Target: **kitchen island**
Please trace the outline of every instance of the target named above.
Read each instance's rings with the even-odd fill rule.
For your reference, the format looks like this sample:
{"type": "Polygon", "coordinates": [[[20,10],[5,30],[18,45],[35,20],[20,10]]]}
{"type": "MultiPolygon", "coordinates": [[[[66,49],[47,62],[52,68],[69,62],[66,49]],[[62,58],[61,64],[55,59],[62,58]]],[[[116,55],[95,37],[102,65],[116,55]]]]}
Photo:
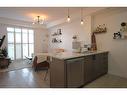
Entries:
{"type": "Polygon", "coordinates": [[[50,67],[50,87],[55,88],[68,88],[77,87],[81,87],[90,82],[107,73],[108,71],[108,51],[91,51],[89,52],[79,53],[65,52],[61,53],[57,53],[53,55],[52,56],[52,61],[50,67]]]}

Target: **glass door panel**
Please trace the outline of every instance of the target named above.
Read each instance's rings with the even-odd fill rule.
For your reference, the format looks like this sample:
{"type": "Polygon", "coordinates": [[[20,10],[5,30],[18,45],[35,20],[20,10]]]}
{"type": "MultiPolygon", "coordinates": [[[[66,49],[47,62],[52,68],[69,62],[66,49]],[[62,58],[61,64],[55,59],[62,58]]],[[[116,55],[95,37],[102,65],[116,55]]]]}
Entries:
{"type": "Polygon", "coordinates": [[[22,43],[28,43],[28,33],[27,29],[23,29],[22,32],[22,43]]]}
{"type": "Polygon", "coordinates": [[[15,53],[16,55],[16,59],[21,59],[22,58],[22,54],[21,43],[21,29],[17,28],[15,30],[15,48],[16,52],[15,53]]]}
{"type": "Polygon", "coordinates": [[[7,31],[10,32],[14,32],[14,28],[12,27],[7,27],[7,31]]]}
{"type": "Polygon", "coordinates": [[[21,53],[22,53],[21,44],[17,44],[15,45],[16,49],[16,59],[21,59],[22,58],[21,53]]]}
{"type": "Polygon", "coordinates": [[[29,56],[33,56],[32,55],[34,52],[34,45],[33,44],[29,44],[29,56]]]}
{"type": "Polygon", "coordinates": [[[12,61],[13,60],[15,59],[14,52],[14,28],[10,27],[7,28],[8,34],[7,33],[8,46],[8,53],[9,59],[10,57],[12,61]]]}
{"type": "Polygon", "coordinates": [[[25,56],[28,57],[28,44],[22,44],[23,46],[23,59],[25,59],[25,56]]]}
{"type": "Polygon", "coordinates": [[[14,43],[14,33],[13,32],[9,32],[8,35],[8,43],[14,43]]]}
{"type": "Polygon", "coordinates": [[[33,30],[29,30],[29,43],[34,43],[34,34],[33,30]]]}
{"type": "Polygon", "coordinates": [[[15,32],[15,43],[21,43],[21,32],[15,32]]]}
{"type": "Polygon", "coordinates": [[[14,60],[14,44],[8,44],[8,55],[10,59],[11,57],[11,60],[14,60]]]}

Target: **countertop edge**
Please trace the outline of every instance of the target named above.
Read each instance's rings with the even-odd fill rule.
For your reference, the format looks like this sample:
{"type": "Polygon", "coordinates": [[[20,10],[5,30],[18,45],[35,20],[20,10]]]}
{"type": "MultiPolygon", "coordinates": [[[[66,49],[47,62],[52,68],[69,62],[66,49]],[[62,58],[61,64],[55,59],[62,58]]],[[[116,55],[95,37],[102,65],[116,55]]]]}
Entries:
{"type": "Polygon", "coordinates": [[[97,51],[93,51],[89,53],[89,52],[84,54],[82,53],[71,53],[74,54],[73,56],[65,57],[64,58],[59,56],[53,56],[51,57],[55,58],[63,60],[66,60],[76,58],[83,57],[91,55],[93,55],[101,53],[109,53],[109,51],[106,51],[102,50],[104,51],[100,50],[102,51],[99,50],[97,51]]]}

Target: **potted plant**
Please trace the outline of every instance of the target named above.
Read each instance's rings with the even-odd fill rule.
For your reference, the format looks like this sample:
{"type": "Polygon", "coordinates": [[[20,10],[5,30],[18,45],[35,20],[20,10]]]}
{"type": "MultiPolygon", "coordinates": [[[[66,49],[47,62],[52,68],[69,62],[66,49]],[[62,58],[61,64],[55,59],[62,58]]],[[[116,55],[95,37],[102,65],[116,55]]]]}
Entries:
{"type": "Polygon", "coordinates": [[[5,48],[2,48],[1,52],[5,58],[6,57],[8,56],[7,50],[6,46],[5,48]]]}

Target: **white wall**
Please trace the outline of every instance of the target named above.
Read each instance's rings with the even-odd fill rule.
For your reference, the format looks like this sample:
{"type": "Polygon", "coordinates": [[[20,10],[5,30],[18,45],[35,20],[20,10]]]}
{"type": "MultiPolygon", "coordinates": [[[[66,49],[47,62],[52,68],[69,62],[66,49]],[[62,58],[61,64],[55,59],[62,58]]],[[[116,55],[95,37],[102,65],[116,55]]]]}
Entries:
{"type": "Polygon", "coordinates": [[[73,41],[72,39],[73,35],[78,35],[79,41],[83,41],[83,43],[88,44],[90,44],[91,40],[90,41],[91,26],[91,16],[86,16],[88,17],[85,17],[84,25],[81,25],[80,23],[80,19],[75,20],[69,23],[65,23],[54,27],[53,28],[49,28],[50,40],[49,39],[50,43],[50,47],[49,45],[50,50],[54,48],[63,48],[67,51],[72,51],[72,41],[73,41]],[[58,37],[62,39],[62,43],[53,43],[51,42],[53,37],[54,36],[51,36],[53,33],[57,31],[57,29],[62,29],[62,35],[58,37]]]}
{"type": "Polygon", "coordinates": [[[34,34],[35,38],[34,36],[35,46],[34,47],[35,53],[47,52],[48,50],[48,42],[49,44],[48,37],[48,33],[47,29],[35,29],[35,34],[34,32],[35,36],[34,34]]]}
{"type": "Polygon", "coordinates": [[[126,9],[121,9],[117,8],[116,10],[115,8],[101,13],[96,14],[94,17],[93,25],[94,29],[97,25],[102,24],[106,24],[107,28],[107,33],[101,34],[96,34],[97,44],[98,49],[107,50],[109,50],[109,73],[123,77],[126,77],[127,79],[127,39],[125,40],[117,40],[113,39],[113,34],[114,32],[118,32],[120,30],[120,26],[121,22],[127,22],[127,9],[125,10],[126,9]]]}
{"type": "Polygon", "coordinates": [[[6,35],[5,39],[3,43],[2,47],[7,47],[7,37],[6,26],[2,24],[0,24],[0,39],[4,36],[2,35],[6,35]]]}

